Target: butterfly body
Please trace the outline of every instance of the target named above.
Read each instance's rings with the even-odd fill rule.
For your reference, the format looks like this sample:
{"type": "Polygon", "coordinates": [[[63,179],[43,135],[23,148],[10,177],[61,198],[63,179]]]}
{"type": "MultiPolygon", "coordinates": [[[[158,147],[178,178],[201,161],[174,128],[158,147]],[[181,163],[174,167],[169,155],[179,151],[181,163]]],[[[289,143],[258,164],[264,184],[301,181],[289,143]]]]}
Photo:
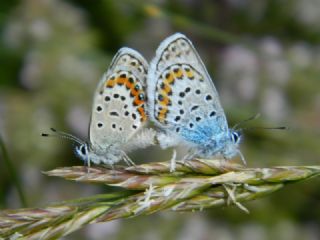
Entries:
{"type": "MultiPolygon", "coordinates": [[[[89,141],[85,142],[69,134],[50,129],[59,136],[73,140],[79,144],[75,149],[75,152],[78,157],[90,165],[90,163],[112,165],[122,160],[130,164],[134,164],[125,153],[138,148],[143,148],[154,144],[154,130],[144,128],[147,121],[146,106],[145,85],[148,68],[146,60],[135,50],[128,48],[121,48],[114,57],[108,69],[103,75],[95,91],[92,109],[91,119],[89,129],[89,141]]],[[[43,134],[43,136],[49,136],[49,134],[43,134]]]]}
{"type": "Polygon", "coordinates": [[[238,146],[240,139],[240,135],[235,130],[229,129],[225,115],[220,103],[218,94],[207,71],[198,54],[189,39],[180,33],[176,33],[166,39],[160,44],[155,57],[151,63],[148,76],[148,104],[150,119],[159,127],[161,131],[158,135],[158,141],[163,148],[179,145],[187,146],[192,153],[189,157],[209,157],[217,155],[221,155],[226,158],[231,158],[239,153],[238,146]]]}

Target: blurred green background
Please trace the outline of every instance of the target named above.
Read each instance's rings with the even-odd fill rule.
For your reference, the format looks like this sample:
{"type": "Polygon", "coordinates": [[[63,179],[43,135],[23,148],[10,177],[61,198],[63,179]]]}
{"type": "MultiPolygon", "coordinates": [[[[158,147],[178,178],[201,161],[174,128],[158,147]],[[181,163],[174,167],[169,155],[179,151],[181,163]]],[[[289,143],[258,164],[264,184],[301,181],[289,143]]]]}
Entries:
{"type": "MultiPolygon", "coordinates": [[[[0,162],[0,205],[2,209],[23,207],[23,203],[18,193],[16,181],[20,184],[27,206],[42,206],[51,202],[111,191],[110,188],[69,182],[45,176],[40,172],[58,167],[84,164],[73,155],[73,146],[68,142],[58,139],[41,139],[40,134],[53,127],[70,132],[86,140],[93,91],[115,52],[122,46],[128,46],[137,50],[150,60],[160,42],[166,37],[176,32],[182,32],[192,40],[204,61],[219,92],[230,126],[257,113],[262,113],[260,119],[247,123],[248,127],[261,126],[289,126],[290,131],[253,130],[245,132],[244,142],[241,147],[249,166],[260,167],[279,165],[320,165],[320,0],[272,0],[268,1],[230,0],[225,1],[169,0],[144,1],[140,0],[106,1],[16,0],[0,2],[0,134],[10,159],[11,168],[2,154],[0,162]]],[[[315,178],[299,184],[290,186],[264,199],[244,204],[252,212],[248,215],[234,206],[197,213],[180,214],[167,212],[150,216],[93,225],[72,234],[64,239],[116,240],[121,239],[191,239],[220,239],[224,240],[235,239],[281,240],[320,239],[320,179],[315,178]]],[[[135,162],[170,159],[171,151],[162,151],[155,147],[151,149],[138,151],[131,156],[135,162]]]]}

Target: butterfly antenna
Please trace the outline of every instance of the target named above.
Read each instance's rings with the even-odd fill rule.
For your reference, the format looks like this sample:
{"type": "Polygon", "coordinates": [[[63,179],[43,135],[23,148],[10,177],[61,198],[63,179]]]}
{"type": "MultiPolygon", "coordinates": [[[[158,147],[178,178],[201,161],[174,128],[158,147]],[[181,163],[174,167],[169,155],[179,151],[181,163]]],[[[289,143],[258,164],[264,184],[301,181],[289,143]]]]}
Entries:
{"type": "Polygon", "coordinates": [[[247,119],[243,120],[240,122],[234,125],[232,128],[233,129],[237,130],[239,126],[249,121],[255,120],[256,119],[260,117],[261,115],[262,114],[258,113],[252,116],[247,119]]]}
{"type": "Polygon", "coordinates": [[[41,136],[46,137],[58,137],[63,138],[79,143],[80,145],[84,144],[84,141],[83,141],[76,137],[70,134],[60,131],[57,130],[53,128],[50,128],[50,130],[54,133],[52,134],[46,133],[42,133],[41,136]]]}
{"type": "Polygon", "coordinates": [[[256,127],[244,128],[241,130],[254,130],[258,129],[271,130],[290,130],[290,128],[285,126],[282,126],[278,127],[256,127]]]}

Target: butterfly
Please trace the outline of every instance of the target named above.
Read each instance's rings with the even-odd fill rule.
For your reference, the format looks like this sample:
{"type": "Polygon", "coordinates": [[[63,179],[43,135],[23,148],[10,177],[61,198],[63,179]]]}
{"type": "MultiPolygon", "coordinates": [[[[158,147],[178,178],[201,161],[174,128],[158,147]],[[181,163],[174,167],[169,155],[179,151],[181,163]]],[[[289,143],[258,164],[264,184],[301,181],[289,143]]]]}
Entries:
{"type": "MultiPolygon", "coordinates": [[[[76,137],[69,134],[52,129],[57,135],[72,140],[78,144],[75,148],[75,152],[78,157],[90,165],[90,162],[97,164],[103,163],[111,166],[123,159],[129,165],[134,164],[125,153],[137,148],[143,148],[153,144],[154,130],[144,128],[147,121],[145,85],[148,68],[148,64],[144,58],[135,50],[128,48],[121,48],[114,57],[109,68],[103,75],[95,91],[93,101],[91,119],[89,129],[89,141],[85,142],[76,137]]],[[[49,136],[49,134],[43,134],[43,136],[49,136]]]]}
{"type": "Polygon", "coordinates": [[[213,156],[220,155],[227,159],[231,158],[239,154],[244,162],[244,159],[238,147],[241,139],[241,132],[229,128],[225,114],[220,102],[218,93],[200,57],[189,39],[184,35],[180,33],[176,33],[164,40],[157,49],[156,55],[150,64],[147,81],[148,109],[150,118],[160,130],[157,136],[160,146],[164,148],[180,145],[187,146],[189,150],[189,154],[184,159],[191,159],[195,157],[208,158],[213,156]]]}

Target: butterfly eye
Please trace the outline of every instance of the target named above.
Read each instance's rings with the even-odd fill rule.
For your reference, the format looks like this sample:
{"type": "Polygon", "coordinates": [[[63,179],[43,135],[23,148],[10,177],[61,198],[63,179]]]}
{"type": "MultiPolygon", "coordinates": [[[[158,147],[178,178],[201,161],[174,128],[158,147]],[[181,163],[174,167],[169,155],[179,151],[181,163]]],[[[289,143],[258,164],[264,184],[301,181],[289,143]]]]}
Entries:
{"type": "Polygon", "coordinates": [[[238,143],[240,139],[240,136],[238,132],[232,132],[232,139],[234,143],[238,143]]]}
{"type": "Polygon", "coordinates": [[[86,155],[86,148],[83,144],[80,148],[81,153],[84,155],[86,155]]]}

